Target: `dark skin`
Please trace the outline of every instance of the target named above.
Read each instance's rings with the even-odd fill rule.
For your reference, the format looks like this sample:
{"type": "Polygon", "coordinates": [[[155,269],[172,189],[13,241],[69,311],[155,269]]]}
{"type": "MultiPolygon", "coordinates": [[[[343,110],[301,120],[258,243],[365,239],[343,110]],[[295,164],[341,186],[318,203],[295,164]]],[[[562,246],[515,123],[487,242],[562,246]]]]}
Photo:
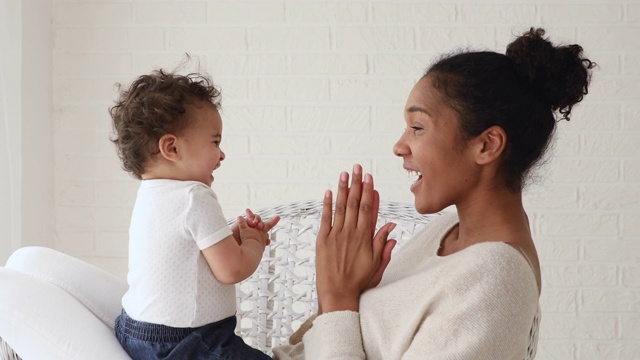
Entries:
{"type": "MultiPolygon", "coordinates": [[[[465,139],[454,110],[432,85],[428,75],[417,83],[408,98],[405,110],[406,130],[394,147],[394,153],[403,159],[405,169],[420,175],[410,189],[414,193],[416,210],[421,213],[434,213],[453,205],[458,213],[459,223],[446,235],[441,244],[440,256],[449,256],[481,242],[500,241],[523,252],[531,263],[540,292],[540,269],[536,250],[530,233],[528,219],[522,203],[522,194],[507,187],[501,167],[504,150],[508,141],[505,131],[494,125],[472,139],[465,139]]],[[[363,176],[361,166],[355,165],[350,186],[347,173],[341,174],[336,198],[335,217],[331,213],[332,197],[331,192],[325,193],[323,213],[316,248],[317,289],[321,313],[345,310],[359,311],[360,296],[365,290],[377,286],[389,262],[395,241],[387,239],[394,224],[386,224],[374,235],[379,203],[379,198],[370,175],[363,176]]]]}
{"type": "Polygon", "coordinates": [[[348,184],[348,173],[341,173],[337,194],[335,216],[332,216],[332,195],[330,191],[325,192],[321,224],[316,244],[317,286],[320,313],[344,310],[359,311],[359,300],[362,292],[378,285],[391,258],[391,253],[396,241],[387,239],[396,224],[391,223],[386,224],[374,235],[379,206],[379,195],[374,189],[372,177],[367,173],[363,178],[361,165],[355,165],[350,188],[348,184]]]}

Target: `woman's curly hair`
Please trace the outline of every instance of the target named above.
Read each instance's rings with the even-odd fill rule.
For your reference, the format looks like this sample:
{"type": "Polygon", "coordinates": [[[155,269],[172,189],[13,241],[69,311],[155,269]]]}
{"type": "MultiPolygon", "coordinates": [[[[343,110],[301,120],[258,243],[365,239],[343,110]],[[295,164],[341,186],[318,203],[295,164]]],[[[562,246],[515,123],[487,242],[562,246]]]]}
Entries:
{"type": "Polygon", "coordinates": [[[172,133],[177,135],[189,125],[189,119],[185,114],[189,106],[201,101],[210,103],[220,110],[220,100],[221,94],[208,76],[197,73],[180,75],[160,69],[139,77],[125,90],[121,84],[117,84],[120,96],[109,110],[111,116],[114,135],[111,140],[116,146],[118,155],[122,162],[122,168],[140,180],[143,176],[145,163],[154,155],[159,153],[158,142],[163,135],[172,133]]]}
{"type": "Polygon", "coordinates": [[[497,125],[504,129],[508,137],[502,168],[508,187],[517,191],[522,189],[531,171],[544,155],[549,145],[558,120],[569,120],[573,106],[581,101],[588,91],[592,70],[597,64],[583,56],[583,48],[577,44],[556,46],[544,37],[545,30],[531,28],[508,45],[505,54],[487,51],[472,52],[467,51],[445,56],[428,69],[425,76],[429,75],[435,87],[457,112],[463,135],[467,139],[475,137],[491,126],[497,125]]]}

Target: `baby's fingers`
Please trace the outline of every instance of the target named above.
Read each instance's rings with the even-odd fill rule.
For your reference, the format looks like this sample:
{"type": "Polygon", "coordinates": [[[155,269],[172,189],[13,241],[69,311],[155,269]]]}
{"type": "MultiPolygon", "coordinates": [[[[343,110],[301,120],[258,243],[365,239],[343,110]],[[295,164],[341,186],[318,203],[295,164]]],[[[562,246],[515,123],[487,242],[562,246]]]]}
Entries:
{"type": "Polygon", "coordinates": [[[280,220],[280,216],[276,216],[264,223],[264,226],[262,230],[265,232],[269,232],[280,220]]]}
{"type": "Polygon", "coordinates": [[[250,227],[262,228],[261,223],[262,221],[260,216],[255,214],[248,208],[245,211],[247,220],[250,227]]]}
{"type": "Polygon", "coordinates": [[[248,228],[248,224],[245,218],[238,216],[237,221],[237,223],[239,231],[240,231],[244,230],[248,228]]]}

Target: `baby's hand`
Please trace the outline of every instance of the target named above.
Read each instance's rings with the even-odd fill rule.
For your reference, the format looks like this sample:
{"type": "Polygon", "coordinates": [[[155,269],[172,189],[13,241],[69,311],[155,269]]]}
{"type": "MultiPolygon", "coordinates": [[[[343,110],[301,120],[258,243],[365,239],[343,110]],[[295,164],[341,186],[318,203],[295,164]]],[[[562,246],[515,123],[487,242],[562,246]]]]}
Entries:
{"type": "Polygon", "coordinates": [[[279,221],[281,217],[277,216],[264,223],[259,215],[253,213],[250,209],[246,209],[246,218],[238,217],[239,221],[234,224],[231,229],[234,237],[239,245],[241,245],[243,236],[242,237],[238,226],[240,219],[243,219],[249,228],[260,230],[267,235],[266,245],[270,245],[270,240],[268,237],[268,233],[279,221]]]}
{"type": "MultiPolygon", "coordinates": [[[[246,213],[246,220],[248,226],[254,228],[258,227],[259,223],[261,223],[261,218],[257,215],[254,214],[248,207],[245,211],[246,213]]],[[[231,226],[232,233],[234,238],[238,244],[238,245],[242,245],[242,239],[241,239],[238,225],[238,221],[231,226]]]]}
{"type": "Polygon", "coordinates": [[[244,211],[246,212],[246,217],[247,223],[250,227],[259,229],[263,229],[265,225],[259,215],[255,214],[248,208],[244,211]]]}
{"type": "Polygon", "coordinates": [[[238,223],[239,236],[241,240],[241,244],[251,240],[256,240],[264,247],[270,243],[268,233],[262,230],[255,227],[250,227],[249,224],[250,222],[246,219],[242,217],[238,217],[237,225],[238,223]]]}

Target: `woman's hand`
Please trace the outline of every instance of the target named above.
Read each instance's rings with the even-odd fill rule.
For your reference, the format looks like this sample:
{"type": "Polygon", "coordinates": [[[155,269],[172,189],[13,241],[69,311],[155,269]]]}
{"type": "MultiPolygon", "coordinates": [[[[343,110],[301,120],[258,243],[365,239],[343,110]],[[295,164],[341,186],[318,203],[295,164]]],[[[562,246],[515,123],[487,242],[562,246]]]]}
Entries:
{"type": "Polygon", "coordinates": [[[326,192],[324,197],[321,224],[316,244],[316,271],[319,306],[321,312],[348,310],[358,311],[360,295],[364,290],[377,286],[389,261],[395,241],[386,241],[395,224],[391,223],[385,224],[374,237],[379,205],[379,196],[374,189],[372,175],[366,174],[363,179],[361,166],[355,164],[350,189],[348,185],[349,175],[345,172],[341,174],[336,198],[335,217],[332,216],[332,195],[330,191],[326,192]]]}

